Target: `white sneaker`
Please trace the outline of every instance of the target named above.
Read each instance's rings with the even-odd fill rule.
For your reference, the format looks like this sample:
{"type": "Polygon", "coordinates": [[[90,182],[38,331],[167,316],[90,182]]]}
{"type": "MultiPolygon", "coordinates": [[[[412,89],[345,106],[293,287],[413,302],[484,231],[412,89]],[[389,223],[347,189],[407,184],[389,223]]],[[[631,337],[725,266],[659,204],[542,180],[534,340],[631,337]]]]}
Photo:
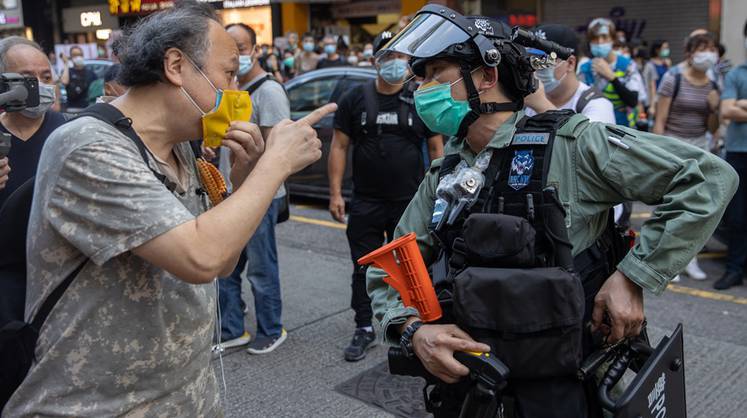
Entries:
{"type": "Polygon", "coordinates": [[[679,274],[677,275],[672,279],[670,283],[677,283],[681,282],[681,278],[679,274]]]}
{"type": "Polygon", "coordinates": [[[696,258],[693,258],[688,264],[686,268],[685,267],[685,272],[691,279],[699,281],[706,280],[707,276],[705,272],[700,268],[696,258]]]}
{"type": "Polygon", "coordinates": [[[213,345],[213,351],[218,351],[218,350],[222,351],[226,349],[242,346],[248,344],[251,340],[251,335],[245,331],[243,335],[237,338],[225,341],[218,345],[213,345]]]}

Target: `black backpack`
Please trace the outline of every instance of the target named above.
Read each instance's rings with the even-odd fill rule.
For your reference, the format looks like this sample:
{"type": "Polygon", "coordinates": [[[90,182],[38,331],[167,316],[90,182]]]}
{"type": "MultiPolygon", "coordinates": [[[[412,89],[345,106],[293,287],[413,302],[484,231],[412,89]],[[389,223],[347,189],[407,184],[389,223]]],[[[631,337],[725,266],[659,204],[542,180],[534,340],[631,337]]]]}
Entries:
{"type": "MultiPolygon", "coordinates": [[[[26,294],[26,237],[34,189],[34,178],[32,177],[10,195],[0,210],[0,228],[4,231],[17,231],[17,233],[3,233],[0,237],[0,301],[3,307],[0,317],[0,411],[2,409],[26,376],[35,358],[34,352],[41,327],[51,311],[74,279],[83,268],[88,260],[79,265],[46,299],[30,323],[25,322],[24,313],[26,294]]],[[[77,117],[90,116],[106,122],[115,127],[135,143],[144,161],[148,161],[147,148],[131,126],[132,121],[111,105],[101,103],[88,107],[77,117]]],[[[155,176],[169,188],[174,187],[164,176],[151,168],[155,176]]]]}

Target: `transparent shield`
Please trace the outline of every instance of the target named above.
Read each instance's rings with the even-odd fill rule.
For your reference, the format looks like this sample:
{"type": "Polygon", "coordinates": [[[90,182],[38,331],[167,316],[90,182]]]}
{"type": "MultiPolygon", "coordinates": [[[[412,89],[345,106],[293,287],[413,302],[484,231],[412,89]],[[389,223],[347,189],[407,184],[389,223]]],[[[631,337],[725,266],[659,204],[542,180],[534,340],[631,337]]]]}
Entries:
{"type": "Polygon", "coordinates": [[[430,13],[425,13],[418,16],[377,53],[377,57],[389,53],[396,52],[417,58],[425,58],[437,55],[449,46],[467,41],[471,36],[452,22],[438,15],[430,13]]]}

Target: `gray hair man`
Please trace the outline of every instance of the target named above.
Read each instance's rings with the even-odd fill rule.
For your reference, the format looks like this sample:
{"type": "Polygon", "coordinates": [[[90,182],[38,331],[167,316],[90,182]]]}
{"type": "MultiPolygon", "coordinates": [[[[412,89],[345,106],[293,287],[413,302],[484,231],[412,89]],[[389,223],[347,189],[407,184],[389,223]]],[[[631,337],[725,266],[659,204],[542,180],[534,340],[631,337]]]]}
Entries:
{"type": "Polygon", "coordinates": [[[40,102],[38,106],[27,108],[19,112],[5,112],[0,115],[0,132],[12,135],[10,153],[4,158],[0,158],[0,208],[9,195],[35,174],[42,148],[49,134],[64,122],[63,115],[50,110],[56,100],[56,90],[51,66],[46,55],[37,43],[18,36],[12,36],[0,40],[0,73],[16,73],[37,78],[39,84],[40,102]],[[14,170],[11,174],[11,164],[14,170]]]}
{"type": "Polygon", "coordinates": [[[311,125],[336,107],[330,104],[295,123],[286,120],[275,127],[265,146],[257,126],[244,121],[227,123],[223,142],[234,154],[231,174],[235,193],[211,208],[202,190],[189,140],[202,136],[203,126],[209,126],[231,89],[235,89],[239,58],[235,41],[223,29],[210,5],[185,0],[168,10],[145,17],[123,37],[118,53],[122,66],[118,79],[129,90],[110,104],[123,115],[116,125],[131,126],[147,150],[145,162],[135,142],[107,123],[84,115],[60,128],[49,139],[41,158],[29,224],[27,318],[34,315],[42,302],[65,277],[80,269],[41,329],[35,350],[36,362],[3,411],[8,416],[66,415],[71,416],[222,416],[216,380],[210,364],[212,335],[215,329],[216,303],[215,277],[229,274],[285,178],[321,158],[321,143],[311,125]]]}

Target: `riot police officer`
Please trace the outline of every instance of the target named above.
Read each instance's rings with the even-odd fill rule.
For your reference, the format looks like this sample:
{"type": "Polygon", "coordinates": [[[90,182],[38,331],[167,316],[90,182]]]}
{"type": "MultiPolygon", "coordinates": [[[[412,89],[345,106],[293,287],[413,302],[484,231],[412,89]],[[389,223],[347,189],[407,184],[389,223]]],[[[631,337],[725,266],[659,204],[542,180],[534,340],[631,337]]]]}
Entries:
{"type": "MultiPolygon", "coordinates": [[[[575,369],[590,350],[592,331],[606,335],[609,343],[639,334],[644,319],[643,290],[658,296],[712,234],[737,186],[735,171],[717,157],[669,138],[593,121],[569,111],[554,111],[527,118],[522,113],[523,99],[534,91],[533,70],[552,67],[555,56],[566,60],[570,52],[486,17],[465,17],[445,7],[429,4],[383,49],[409,54],[411,70],[424,81],[415,94],[416,111],[430,130],[452,136],[445,157],[434,162],[395,230],[395,238],[414,232],[425,263],[432,264],[442,255],[448,274],[436,287],[445,312],[440,324],[422,324],[415,309],[404,306],[379,269],[368,268],[367,285],[375,317],[381,322],[385,340],[401,347],[406,354],[418,358],[428,371],[440,379],[441,400],[458,398],[468,369],[453,358],[454,351],[490,351],[512,370],[505,402],[517,417],[597,417],[601,412],[592,396],[587,396],[588,385],[576,380],[575,369]],[[608,210],[622,201],[639,201],[658,206],[642,228],[639,241],[628,251],[616,239],[608,210]],[[547,49],[547,60],[532,58],[524,46],[547,49]]],[[[446,402],[431,403],[435,416],[450,416],[456,413],[446,402]]]]}

